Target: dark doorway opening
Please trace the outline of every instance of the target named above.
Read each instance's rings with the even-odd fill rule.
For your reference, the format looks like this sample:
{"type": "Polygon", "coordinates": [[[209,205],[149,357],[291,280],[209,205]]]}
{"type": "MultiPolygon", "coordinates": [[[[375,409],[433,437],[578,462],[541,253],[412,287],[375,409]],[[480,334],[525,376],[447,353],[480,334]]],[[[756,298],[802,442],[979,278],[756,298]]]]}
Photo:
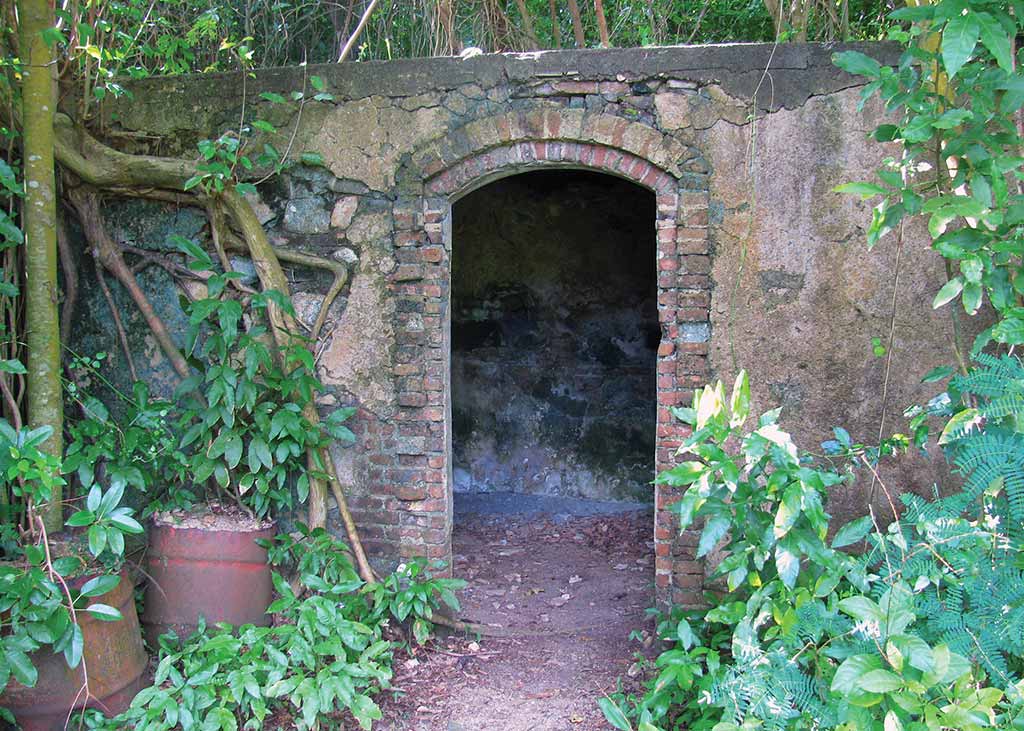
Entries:
{"type": "Polygon", "coordinates": [[[532,512],[538,503],[548,512],[578,513],[585,501],[651,502],[656,434],[656,351],[661,337],[657,311],[655,194],[633,183],[608,175],[576,170],[527,172],[495,181],[463,197],[454,205],[452,224],[451,376],[454,480],[457,519],[470,495],[504,496],[511,512],[532,512]]]}

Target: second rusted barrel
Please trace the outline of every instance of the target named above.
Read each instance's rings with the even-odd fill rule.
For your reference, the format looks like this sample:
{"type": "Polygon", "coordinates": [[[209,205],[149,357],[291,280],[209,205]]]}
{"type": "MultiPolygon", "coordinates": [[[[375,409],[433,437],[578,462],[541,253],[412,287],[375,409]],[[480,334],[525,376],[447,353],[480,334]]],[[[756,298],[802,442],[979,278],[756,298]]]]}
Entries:
{"type": "Polygon", "coordinates": [[[112,606],[121,612],[122,619],[112,622],[98,620],[80,609],[76,614],[83,636],[83,660],[74,670],[67,666],[63,653],[54,654],[48,646],[33,653],[31,659],[38,673],[38,679],[34,688],[26,688],[12,679],[0,698],[0,704],[12,711],[23,731],[62,731],[72,708],[96,707],[108,715],[115,715],[126,709],[137,692],[148,683],[146,678],[147,660],[135,607],[134,588],[127,575],[122,573],[119,585],[106,594],[88,601],[112,606]],[[88,695],[84,694],[86,674],[88,678],[88,695]]]}
{"type": "Polygon", "coordinates": [[[220,520],[216,526],[177,525],[158,518],[152,525],[146,564],[149,577],[142,620],[146,638],[152,647],[156,647],[158,636],[172,630],[182,639],[194,631],[202,616],[208,625],[225,621],[235,626],[246,624],[265,626],[271,622],[266,610],[272,600],[272,582],[265,549],[256,544],[256,539],[270,539],[276,531],[273,524],[227,526],[220,520]]]}

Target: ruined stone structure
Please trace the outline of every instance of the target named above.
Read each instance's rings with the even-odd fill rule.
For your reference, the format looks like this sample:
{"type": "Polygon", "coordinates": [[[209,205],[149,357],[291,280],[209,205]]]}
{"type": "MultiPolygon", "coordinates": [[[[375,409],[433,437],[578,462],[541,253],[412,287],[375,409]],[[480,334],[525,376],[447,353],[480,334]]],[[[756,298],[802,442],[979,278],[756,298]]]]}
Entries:
{"type": "MultiPolygon", "coordinates": [[[[876,105],[859,110],[859,81],[837,71],[829,60],[834,48],[810,45],[734,46],[562,52],[405,61],[266,71],[244,85],[235,76],[151,80],[133,84],[134,99],[115,101],[106,109],[109,139],[127,149],[191,155],[196,141],[236,124],[243,98],[285,131],[279,150],[297,123],[294,150],[321,154],[325,167],[300,167],[263,185],[258,207],[276,243],[314,251],[352,263],[352,281],[332,312],[318,363],[328,391],[320,407],[355,403],[357,443],[335,454],[368,547],[378,560],[411,555],[450,557],[455,478],[452,393],[469,366],[452,375],[453,337],[492,347],[544,329],[543,317],[523,303],[542,295],[497,286],[513,275],[492,276],[492,288],[453,313],[452,268],[474,263],[474,248],[456,237],[460,204],[495,181],[522,173],[568,176],[565,190],[586,188],[579,171],[608,176],[651,202],[628,208],[652,237],[649,248],[624,249],[610,271],[640,257],[651,288],[615,311],[649,308],[654,340],[615,333],[613,356],[650,347],[651,405],[639,434],[650,433],[653,470],[668,467],[688,430],[671,415],[671,406],[689,404],[694,389],[717,377],[731,381],[740,366],[749,370],[758,408],[785,407],[781,423],[812,449],[838,423],[870,442],[884,412],[890,432],[900,427],[899,412],[919,394],[912,383],[892,383],[882,404],[884,361],[871,355],[871,340],[895,330],[894,367],[903,373],[922,374],[938,363],[952,332],[947,318],[930,310],[931,295],[944,279],[940,264],[908,229],[893,319],[895,246],[866,253],[862,233],[871,216],[867,206],[831,191],[842,181],[867,179],[885,152],[864,137],[880,116],[876,105]],[[256,94],[300,89],[309,73],[322,76],[334,100],[296,108],[265,105],[256,94]],[[497,329],[484,301],[505,312],[529,311],[523,330],[497,329]]],[[[670,490],[659,488],[653,537],[660,598],[692,603],[705,575],[693,557],[694,535],[676,531],[670,490]]],[[[158,245],[183,214],[164,206],[109,209],[115,234],[158,245]]],[[[599,388],[566,392],[532,383],[535,398],[564,397],[557,428],[583,436],[602,419],[585,420],[572,410],[609,394],[599,388]]],[[[325,282],[298,270],[294,282],[300,316],[314,317],[325,282]]],[[[546,474],[571,462],[549,455],[531,491],[554,491],[546,474]]],[[[836,498],[839,508],[863,509],[863,492],[855,485],[836,498]]],[[[508,424],[497,417],[488,427],[493,443],[502,444],[508,424]]],[[[593,359],[566,371],[600,373],[593,359]]],[[[487,209],[466,227],[487,230],[487,209]]],[[[615,471],[586,465],[596,482],[615,471]]],[[[583,315],[569,314],[562,324],[571,331],[583,315]]],[[[893,50],[877,45],[870,52],[886,60],[893,50]]],[[[559,182],[547,179],[549,198],[558,196],[559,182]]],[[[494,397],[508,400],[511,379],[494,397]]],[[[493,201],[508,205],[511,187],[493,201]]],[[[614,463],[619,444],[604,449],[614,463]]],[[[568,241],[564,247],[587,247],[588,241],[568,241]]],[[[547,368],[539,358],[524,368],[547,368]]],[[[514,366],[497,362],[491,374],[514,366]]]]}

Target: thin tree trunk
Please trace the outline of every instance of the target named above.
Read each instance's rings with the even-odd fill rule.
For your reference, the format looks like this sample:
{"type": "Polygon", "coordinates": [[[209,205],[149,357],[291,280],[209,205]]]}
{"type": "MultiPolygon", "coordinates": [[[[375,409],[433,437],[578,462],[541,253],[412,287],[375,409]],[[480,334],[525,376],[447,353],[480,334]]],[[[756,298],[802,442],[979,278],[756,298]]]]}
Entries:
{"type": "MultiPolygon", "coordinates": [[[[54,171],[54,86],[52,73],[53,53],[41,34],[54,24],[48,0],[21,0],[18,4],[20,44],[23,62],[22,96],[23,156],[26,195],[23,209],[26,273],[26,332],[28,352],[28,417],[30,428],[48,426],[54,431],[42,447],[47,453],[58,456],[62,455],[62,425],[61,357],[58,306],[56,226],[56,187],[54,171]]],[[[55,532],[63,528],[62,495],[59,486],[54,486],[50,501],[41,511],[46,531],[55,532]]]]}
{"type": "Polygon", "coordinates": [[[577,48],[584,48],[586,44],[583,26],[579,8],[577,0],[568,0],[569,9],[572,20],[573,28],[575,39],[575,44],[577,48]]]}
{"type": "Polygon", "coordinates": [[[514,0],[523,23],[523,30],[531,46],[528,50],[535,50],[540,48],[540,43],[535,33],[532,18],[525,4],[525,0],[514,0]]]}
{"type": "Polygon", "coordinates": [[[561,38],[561,31],[558,14],[557,0],[549,0],[549,6],[552,28],[552,33],[554,46],[556,49],[561,48],[562,43],[561,38]]]}
{"type": "Polygon", "coordinates": [[[610,46],[609,39],[608,29],[603,6],[603,0],[594,0],[595,10],[599,32],[601,45],[606,48],[610,46]]]}
{"type": "Polygon", "coordinates": [[[366,25],[373,11],[377,4],[378,0],[370,0],[354,31],[346,43],[339,56],[337,63],[343,63],[350,54],[355,42],[362,32],[366,25]]]}
{"type": "Polygon", "coordinates": [[[435,7],[436,28],[434,30],[433,55],[456,55],[462,50],[454,32],[454,19],[455,13],[454,0],[436,0],[435,7]]]}

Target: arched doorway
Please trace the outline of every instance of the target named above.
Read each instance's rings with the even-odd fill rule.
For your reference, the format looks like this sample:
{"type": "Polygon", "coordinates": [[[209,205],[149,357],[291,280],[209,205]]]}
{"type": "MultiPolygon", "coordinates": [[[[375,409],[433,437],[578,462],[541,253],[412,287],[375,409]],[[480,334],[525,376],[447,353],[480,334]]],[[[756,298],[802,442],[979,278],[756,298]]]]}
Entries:
{"type": "Polygon", "coordinates": [[[657,305],[656,203],[653,192],[616,176],[581,170],[548,170],[522,173],[494,181],[459,199],[452,208],[451,367],[453,485],[457,505],[464,495],[500,493],[527,509],[532,505],[570,514],[595,509],[577,501],[652,503],[656,434],[656,361],[661,335],[657,305]]]}
{"type": "Polygon", "coordinates": [[[523,630],[573,631],[575,627],[598,623],[612,634],[628,635],[625,618],[641,622],[644,609],[653,603],[654,561],[651,531],[657,434],[657,351],[662,338],[658,309],[656,202],[654,193],[624,178],[581,169],[550,169],[524,172],[494,180],[454,201],[451,214],[450,355],[454,572],[470,581],[462,596],[464,614],[475,621],[523,630]]]}

